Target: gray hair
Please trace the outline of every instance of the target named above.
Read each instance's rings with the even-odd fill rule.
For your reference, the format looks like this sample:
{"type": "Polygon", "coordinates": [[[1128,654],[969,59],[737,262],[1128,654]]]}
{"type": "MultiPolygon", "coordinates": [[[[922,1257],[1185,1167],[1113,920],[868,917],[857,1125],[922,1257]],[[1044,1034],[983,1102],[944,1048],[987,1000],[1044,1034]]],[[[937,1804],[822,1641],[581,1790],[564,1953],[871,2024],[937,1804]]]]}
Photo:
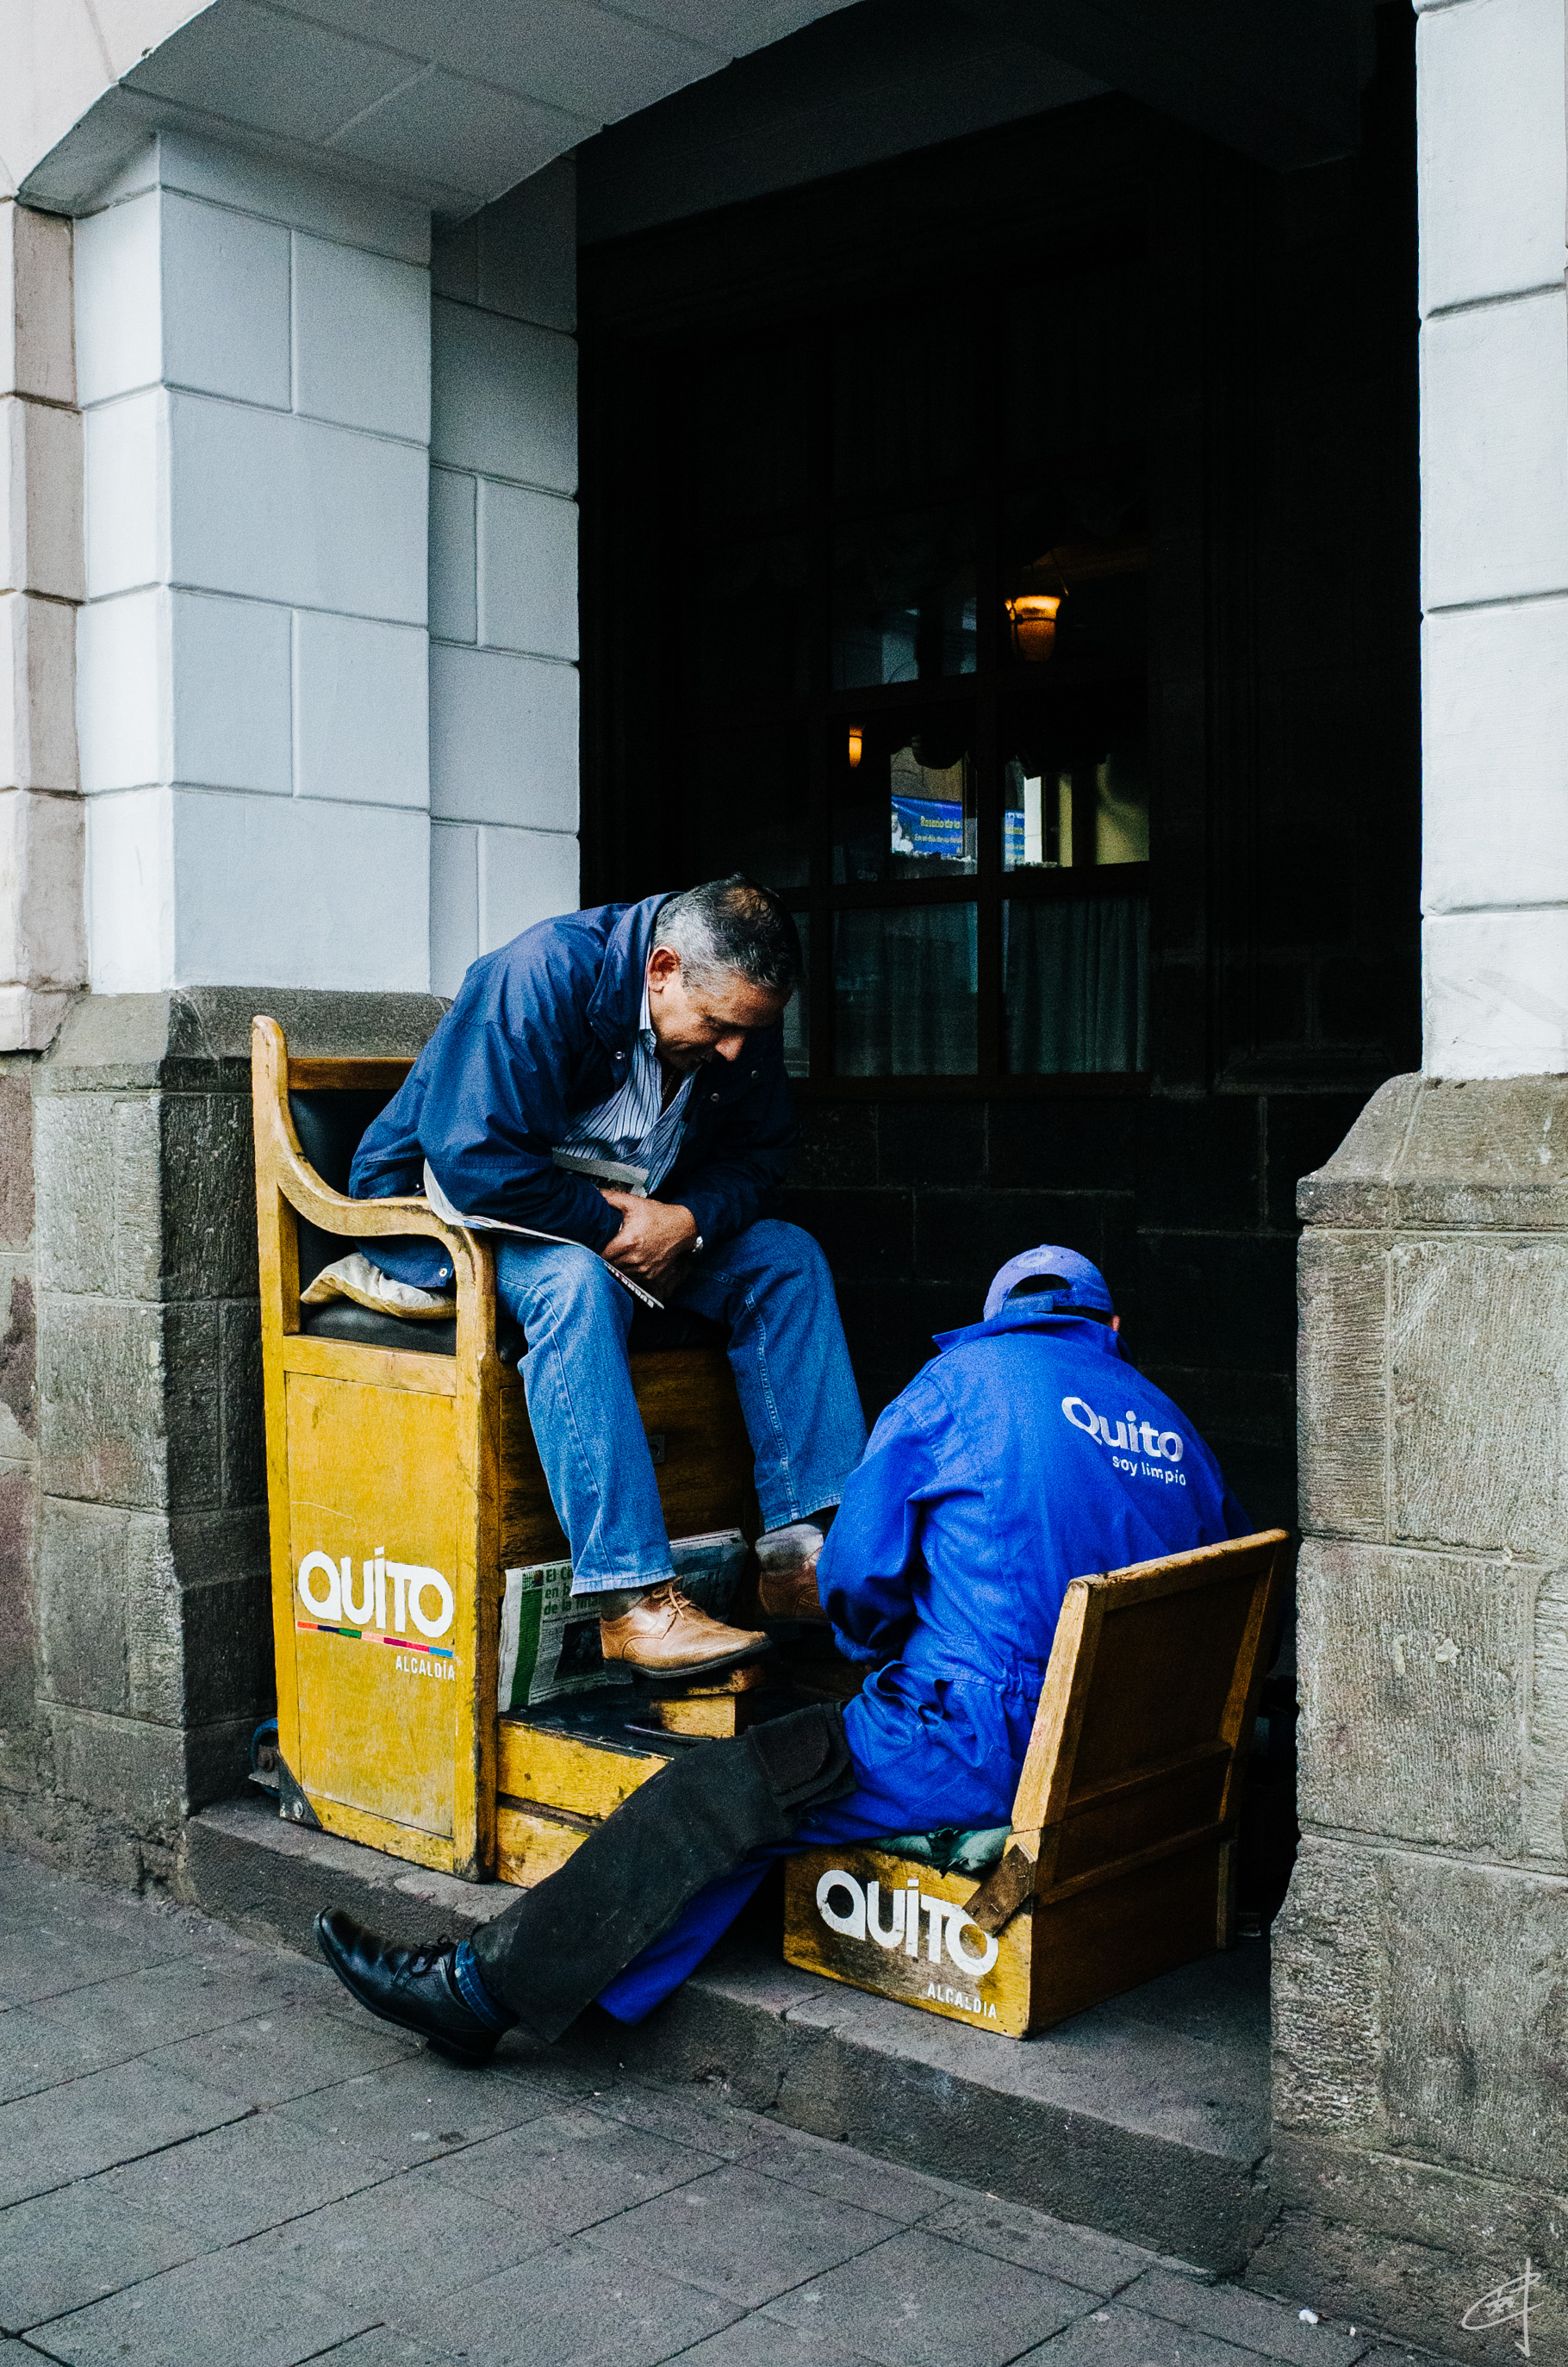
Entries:
{"type": "Polygon", "coordinates": [[[774,891],[739,873],[681,892],[665,902],[655,919],[655,940],[679,954],[686,984],[698,988],[720,972],[739,977],[754,986],[785,997],[802,981],[804,965],[797,928],[789,910],[774,891]]]}

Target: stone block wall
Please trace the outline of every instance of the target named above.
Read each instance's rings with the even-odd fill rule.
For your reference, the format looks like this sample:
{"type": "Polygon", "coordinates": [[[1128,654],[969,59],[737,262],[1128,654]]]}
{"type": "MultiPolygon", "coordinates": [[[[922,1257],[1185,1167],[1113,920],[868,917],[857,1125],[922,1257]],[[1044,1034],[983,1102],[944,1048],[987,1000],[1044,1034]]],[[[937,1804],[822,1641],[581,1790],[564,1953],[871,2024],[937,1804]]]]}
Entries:
{"type": "Polygon", "coordinates": [[[1336,1157],[1302,1184],[1301,1321],[1301,1857],[1275,1936],[1275,2183],[1286,2213],[1250,2272],[1261,2282],[1467,2357],[1489,2341],[1502,2357],[1517,2328],[1483,2339],[1458,2330],[1467,2307],[1530,2257],[1549,2272],[1568,2266],[1568,1078],[1453,1082],[1406,1076],[1382,1087],[1336,1157]]]}
{"type": "Polygon", "coordinates": [[[172,1872],[186,1816],[243,1785],[249,1735],[273,1701],[250,1093],[249,1023],[258,1010],[279,1018],[296,1052],[415,1053],[444,1007],[431,997],[197,989],[180,994],[79,998],[45,1059],[0,1070],[0,1836],[138,1884],[172,1872]]]}

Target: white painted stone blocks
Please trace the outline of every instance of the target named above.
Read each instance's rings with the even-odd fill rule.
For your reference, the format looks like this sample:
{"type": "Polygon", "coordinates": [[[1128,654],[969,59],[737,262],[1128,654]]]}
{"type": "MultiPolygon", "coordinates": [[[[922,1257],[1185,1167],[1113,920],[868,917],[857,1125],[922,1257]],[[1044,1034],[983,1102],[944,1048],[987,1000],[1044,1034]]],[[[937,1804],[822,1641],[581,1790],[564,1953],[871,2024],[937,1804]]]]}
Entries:
{"type": "Polygon", "coordinates": [[[14,396],[0,400],[0,588],[26,590],[68,601],[83,597],[82,423],[76,412],[14,396]]]}
{"type": "Polygon", "coordinates": [[[577,328],[576,159],[564,155],[477,217],[475,299],[482,308],[571,334],[577,328]]]}
{"type": "Polygon", "coordinates": [[[446,997],[454,996],[467,968],[479,953],[479,827],[432,821],[431,829],[430,990],[446,997]]]}
{"type": "Polygon", "coordinates": [[[430,475],[429,627],[432,637],[472,644],[478,636],[477,497],[478,481],[469,473],[433,468],[430,475]]]}
{"type": "Polygon", "coordinates": [[[428,272],[383,256],[297,232],[293,239],[293,402],[299,413],[427,445],[430,426],[430,316],[428,272]]]}
{"type": "Polygon", "coordinates": [[[1429,916],[1423,926],[1425,1070],[1436,1077],[1473,1079],[1562,1073],[1568,1070],[1568,907],[1429,916]]]}
{"type": "Polygon", "coordinates": [[[85,589],[90,601],[165,580],[168,572],[168,438],[167,397],[155,387],[87,412],[83,419],[84,461],[85,589]]]}
{"type": "Polygon", "coordinates": [[[287,164],[276,156],[254,155],[171,130],[155,134],[100,190],[100,202],[107,207],[159,186],[346,243],[416,264],[427,264],[430,253],[429,210],[401,201],[387,193],[287,164]]]}
{"type": "Polygon", "coordinates": [[[578,840],[569,833],[433,821],[431,838],[431,991],[453,996],[468,965],[481,954],[495,950],[537,922],[580,907],[580,859],[578,840]]]}
{"type": "Polygon", "coordinates": [[[1568,901],[1568,601],[1567,597],[1434,615],[1424,625],[1424,758],[1426,817],[1423,902],[1427,913],[1568,901]]]}
{"type": "Polygon", "coordinates": [[[298,799],[223,797],[175,792],[175,965],[178,978],[215,983],[423,991],[428,979],[429,822],[425,813],[298,799]],[[234,880],[263,883],[264,892],[235,899],[234,880]]]}
{"type": "Polygon", "coordinates": [[[87,800],[91,983],[96,992],[153,991],[181,982],[423,990],[429,961],[429,824],[423,813],[297,799],[177,790],[164,787],[87,800]],[[128,874],[137,892],[122,892],[128,874]]]}
{"type": "Polygon", "coordinates": [[[578,839],[569,833],[488,827],[479,832],[479,929],[480,952],[492,951],[543,919],[580,909],[580,854],[578,839]]]}
{"type": "Polygon", "coordinates": [[[432,459],[569,494],[577,487],[577,347],[570,336],[440,300],[433,306],[432,459]]]}
{"type": "Polygon", "coordinates": [[[79,612],[77,630],[77,721],[82,787],[89,794],[149,786],[165,779],[170,766],[167,689],[170,658],[167,595],[156,587],[148,587],[116,597],[92,602],[79,612]]]}
{"type": "Polygon", "coordinates": [[[76,740],[73,723],[75,610],[66,604],[36,599],[20,593],[0,594],[0,787],[73,795],[78,787],[76,740]]]}
{"type": "Polygon", "coordinates": [[[578,514],[574,504],[560,498],[481,479],[478,486],[477,572],[478,576],[478,639],[482,645],[573,660],[578,654],[578,514]]]}
{"type": "Polygon", "coordinates": [[[74,231],[75,327],[79,401],[85,407],[159,383],[164,371],[160,249],[162,192],[155,187],[76,222],[74,231]]]}
{"type": "Polygon", "coordinates": [[[96,993],[152,992],[174,981],[174,791],[159,786],[86,799],[86,900],[89,985],[96,993]]]}
{"type": "Polygon", "coordinates": [[[423,631],[319,612],[299,611],[295,617],[295,787],[297,796],[427,809],[429,797],[428,651],[423,631]]]}
{"type": "Polygon", "coordinates": [[[1423,599],[1426,609],[1568,589],[1568,311],[1561,286],[1553,291],[1429,321],[1422,334],[1423,599]]]}
{"type": "Polygon", "coordinates": [[[294,788],[290,613],[285,608],[178,591],[169,595],[172,745],[167,776],[179,784],[288,796],[294,788]]]}
{"type": "Polygon", "coordinates": [[[75,402],[72,283],[72,234],[69,223],[7,201],[0,206],[0,394],[19,393],[47,402],[69,405],[75,402]]]}
{"type": "Polygon", "coordinates": [[[169,567],[175,581],[217,591],[423,626],[426,613],[426,462],[422,449],[309,420],[174,393],[169,402],[169,567]]]}
{"type": "Polygon", "coordinates": [[[1563,7],[1561,0],[1466,0],[1468,4],[1425,11],[1417,26],[1421,307],[1423,311],[1562,281],[1564,267],[1564,213],[1568,199],[1568,141],[1565,137],[1563,7]]]}
{"type": "Polygon", "coordinates": [[[470,651],[437,644],[431,649],[431,812],[442,818],[572,832],[578,825],[578,675],[570,666],[487,651],[470,651]]]}
{"type": "Polygon", "coordinates": [[[562,156],[435,243],[431,255],[433,294],[570,334],[576,327],[577,231],[575,158],[562,156]]]}
{"type": "Polygon", "coordinates": [[[161,193],[162,241],[163,378],[170,385],[286,410],[290,402],[290,233],[276,224],[165,190],[161,193]]]}

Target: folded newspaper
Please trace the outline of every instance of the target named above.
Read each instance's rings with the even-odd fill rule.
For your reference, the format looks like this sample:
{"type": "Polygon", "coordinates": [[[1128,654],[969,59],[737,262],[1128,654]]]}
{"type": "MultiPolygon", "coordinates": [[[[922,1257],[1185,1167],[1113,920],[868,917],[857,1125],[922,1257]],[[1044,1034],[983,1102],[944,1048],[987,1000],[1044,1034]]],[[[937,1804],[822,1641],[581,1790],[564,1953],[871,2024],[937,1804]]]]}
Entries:
{"type": "MultiPolygon", "coordinates": [[[[585,1246],[542,1229],[479,1215],[468,1215],[457,1210],[443,1191],[426,1160],[423,1169],[424,1195],[433,1212],[452,1226],[476,1230],[497,1231],[526,1240],[576,1247],[585,1246]]],[[[664,1303],[615,1265],[601,1257],[605,1268],[631,1295],[651,1309],[661,1310],[664,1303]]]]}
{"type": "MultiPolygon", "coordinates": [[[[604,1661],[600,1646],[599,1618],[592,1593],[571,1594],[571,1563],[561,1561],[506,1570],[502,1613],[497,1705],[502,1716],[563,1695],[633,1682],[630,1672],[604,1661]]],[[[671,1541],[671,1564],[689,1598],[702,1609],[721,1619],[728,1616],[748,1557],[748,1547],[739,1531],[731,1529],[671,1541]]]]}

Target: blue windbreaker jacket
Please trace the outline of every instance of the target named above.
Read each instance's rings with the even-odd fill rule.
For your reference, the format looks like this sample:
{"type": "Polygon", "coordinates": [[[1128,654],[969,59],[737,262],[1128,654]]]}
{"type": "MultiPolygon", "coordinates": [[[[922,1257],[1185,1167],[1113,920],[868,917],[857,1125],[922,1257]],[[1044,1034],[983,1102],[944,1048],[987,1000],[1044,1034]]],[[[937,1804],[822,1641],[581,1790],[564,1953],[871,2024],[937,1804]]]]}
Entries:
{"type": "Polygon", "coordinates": [[[853,1806],[889,1831],[1008,1822],[1066,1589],[1072,1579],[1248,1534],[1251,1526],[1196,1430],[1167,1397],[1123,1359],[1117,1335],[1093,1320],[1021,1299],[990,1320],[938,1338],[939,1354],[882,1415],[846,1490],[818,1566],[820,1595],[846,1654],[878,1667],[845,1714],[861,1786],[853,1806]]]}
{"type": "MultiPolygon", "coordinates": [[[[626,1079],[639,1015],[647,963],[664,895],[602,907],[543,922],[468,968],[456,1000],[394,1099],[366,1132],[352,1164],[350,1194],[365,1198],[422,1193],[425,1159],[452,1204],[463,1211],[533,1226],[602,1250],[618,1230],[619,1218],[592,1184],[553,1165],[550,1156],[576,1116],[606,1101],[626,1079]]],[[[752,1035],[733,1064],[716,1058],[697,1072],[688,1100],[677,1158],[659,1194],[689,1207],[705,1242],[733,1235],[755,1219],[766,1194],[783,1179],[795,1133],[779,1025],[752,1035]]],[[[406,1237],[375,1246],[376,1263],[402,1280],[430,1289],[450,1278],[441,1244],[406,1237]]]]}

